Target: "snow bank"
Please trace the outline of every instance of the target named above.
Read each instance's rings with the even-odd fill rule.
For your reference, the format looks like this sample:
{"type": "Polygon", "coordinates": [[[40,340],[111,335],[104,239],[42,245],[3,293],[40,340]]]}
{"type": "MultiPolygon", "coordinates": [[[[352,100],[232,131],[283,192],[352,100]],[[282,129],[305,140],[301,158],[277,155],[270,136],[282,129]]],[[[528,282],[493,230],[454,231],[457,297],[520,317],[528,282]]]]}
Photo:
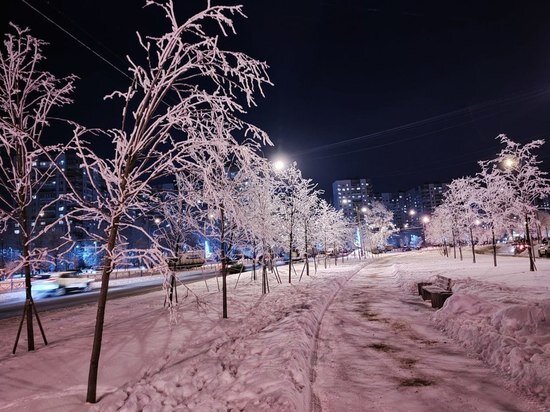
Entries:
{"type": "Polygon", "coordinates": [[[550,299],[530,301],[528,291],[524,291],[527,296],[523,295],[521,290],[506,288],[495,290],[495,286],[472,280],[460,281],[455,287],[456,291],[440,311],[435,312],[433,319],[439,327],[481,358],[488,364],[511,376],[516,384],[528,392],[535,395],[550,404],[550,299]]]}

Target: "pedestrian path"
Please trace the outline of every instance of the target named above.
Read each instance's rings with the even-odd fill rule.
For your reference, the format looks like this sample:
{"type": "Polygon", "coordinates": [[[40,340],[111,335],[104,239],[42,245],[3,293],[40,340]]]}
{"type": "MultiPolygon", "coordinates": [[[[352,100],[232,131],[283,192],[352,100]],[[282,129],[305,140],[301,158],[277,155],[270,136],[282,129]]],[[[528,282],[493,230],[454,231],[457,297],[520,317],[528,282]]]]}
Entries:
{"type": "Polygon", "coordinates": [[[531,411],[543,410],[539,402],[518,393],[510,381],[502,377],[454,343],[432,326],[429,319],[434,311],[417,296],[407,294],[395,285],[391,266],[385,257],[363,269],[347,282],[326,312],[320,329],[313,385],[314,410],[331,411],[420,411],[427,410],[450,411],[531,411]]]}

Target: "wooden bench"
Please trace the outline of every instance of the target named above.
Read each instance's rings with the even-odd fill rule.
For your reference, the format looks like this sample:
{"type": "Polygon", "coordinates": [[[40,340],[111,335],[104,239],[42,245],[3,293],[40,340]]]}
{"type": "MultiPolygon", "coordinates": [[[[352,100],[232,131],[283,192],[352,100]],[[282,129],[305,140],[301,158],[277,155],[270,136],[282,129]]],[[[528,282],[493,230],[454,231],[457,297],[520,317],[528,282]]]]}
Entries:
{"type": "Polygon", "coordinates": [[[443,305],[446,299],[452,295],[451,283],[451,279],[443,276],[437,275],[434,282],[424,282],[418,283],[418,290],[423,300],[430,300],[433,308],[441,308],[443,305]]]}

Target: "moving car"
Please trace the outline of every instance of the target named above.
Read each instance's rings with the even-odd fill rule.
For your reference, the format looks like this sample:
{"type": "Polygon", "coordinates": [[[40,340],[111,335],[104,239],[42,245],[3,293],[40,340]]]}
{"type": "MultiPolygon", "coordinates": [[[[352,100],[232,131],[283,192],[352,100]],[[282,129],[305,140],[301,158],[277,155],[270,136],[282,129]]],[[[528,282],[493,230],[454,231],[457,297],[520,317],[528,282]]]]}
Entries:
{"type": "Polygon", "coordinates": [[[76,291],[87,292],[92,290],[91,284],[94,280],[81,275],[75,271],[69,271],[65,272],[59,272],[43,273],[35,276],[32,285],[32,289],[36,292],[40,294],[57,296],[61,296],[69,292],[76,291]]]}

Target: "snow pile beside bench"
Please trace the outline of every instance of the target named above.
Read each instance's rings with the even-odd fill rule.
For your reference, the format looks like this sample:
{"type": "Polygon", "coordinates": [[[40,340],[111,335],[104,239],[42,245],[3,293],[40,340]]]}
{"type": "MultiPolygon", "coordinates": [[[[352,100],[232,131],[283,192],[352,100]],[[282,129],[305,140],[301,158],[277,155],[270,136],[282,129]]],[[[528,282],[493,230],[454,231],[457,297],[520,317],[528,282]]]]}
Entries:
{"type": "MultiPolygon", "coordinates": [[[[486,363],[511,377],[518,386],[542,399],[550,406],[550,298],[544,298],[539,290],[535,294],[532,288],[512,287],[470,279],[453,279],[453,294],[445,303],[442,309],[435,311],[432,319],[437,326],[472,352],[476,354],[486,363]]],[[[404,272],[398,265],[394,265],[392,272],[397,284],[411,294],[418,294],[416,283],[430,281],[437,274],[431,271],[404,272]]]]}
{"type": "Polygon", "coordinates": [[[453,288],[454,294],[446,303],[443,308],[434,314],[433,321],[448,334],[481,357],[486,363],[511,376],[516,384],[529,392],[538,396],[550,404],[550,299],[530,300],[529,289],[513,289],[469,279],[458,281],[453,288]]]}

